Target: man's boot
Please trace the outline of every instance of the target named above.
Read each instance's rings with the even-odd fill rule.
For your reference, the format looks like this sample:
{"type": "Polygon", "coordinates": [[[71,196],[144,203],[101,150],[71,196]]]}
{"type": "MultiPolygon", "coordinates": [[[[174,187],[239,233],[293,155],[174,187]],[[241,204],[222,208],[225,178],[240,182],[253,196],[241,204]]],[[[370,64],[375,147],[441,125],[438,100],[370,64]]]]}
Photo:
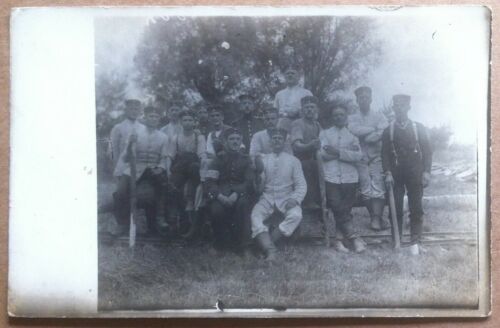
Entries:
{"type": "Polygon", "coordinates": [[[361,238],[357,237],[353,239],[352,240],[354,250],[356,253],[360,253],[364,251],[366,248],[364,241],[361,238]]]}
{"type": "Polygon", "coordinates": [[[349,253],[349,251],[344,245],[341,240],[335,240],[334,245],[333,245],[335,250],[342,253],[349,253]]]}
{"type": "Polygon", "coordinates": [[[380,226],[380,222],[379,218],[374,211],[374,199],[368,199],[364,201],[365,203],[365,205],[368,210],[370,217],[370,227],[372,230],[379,231],[381,227],[380,226]]]}
{"type": "Polygon", "coordinates": [[[271,233],[271,240],[273,243],[273,244],[277,245],[278,241],[284,236],[281,232],[277,226],[271,233]]]}
{"type": "Polygon", "coordinates": [[[270,234],[267,232],[263,232],[259,234],[255,237],[255,238],[258,245],[265,254],[266,255],[266,259],[270,261],[275,261],[277,257],[277,251],[276,247],[272,241],[271,238],[270,234]]]}
{"type": "Polygon", "coordinates": [[[382,230],[386,230],[390,228],[390,224],[387,218],[383,217],[383,213],[385,205],[385,199],[383,199],[375,198],[371,200],[373,217],[374,216],[377,220],[379,224],[379,229],[382,230]]]}

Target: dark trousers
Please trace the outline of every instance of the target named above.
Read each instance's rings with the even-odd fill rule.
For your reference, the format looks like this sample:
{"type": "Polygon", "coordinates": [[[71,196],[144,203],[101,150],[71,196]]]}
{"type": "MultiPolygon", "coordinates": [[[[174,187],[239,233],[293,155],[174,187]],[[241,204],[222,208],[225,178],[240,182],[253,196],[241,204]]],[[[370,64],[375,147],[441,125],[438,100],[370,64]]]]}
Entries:
{"type": "Polygon", "coordinates": [[[313,159],[301,159],[301,162],[305,179],[307,184],[307,192],[301,206],[305,209],[312,208],[319,208],[321,199],[319,187],[319,180],[317,160],[313,159]]]}
{"type": "Polygon", "coordinates": [[[194,189],[200,182],[200,161],[197,155],[198,154],[186,152],[177,155],[172,164],[171,169],[171,182],[177,190],[181,190],[188,181],[194,189]]]}
{"type": "Polygon", "coordinates": [[[402,236],[403,228],[403,206],[405,193],[407,192],[408,196],[411,240],[411,245],[419,242],[422,234],[423,220],[422,198],[423,194],[422,175],[422,171],[407,169],[409,170],[402,170],[393,174],[394,182],[394,197],[396,209],[398,225],[400,236],[402,236]]]}
{"type": "MultiPolygon", "coordinates": [[[[159,206],[163,206],[167,203],[165,202],[167,181],[166,174],[157,175],[153,175],[150,169],[146,169],[140,178],[136,181],[136,189],[137,207],[145,209],[148,231],[152,232],[156,231],[156,222],[159,206]]],[[[130,186],[131,180],[130,176],[123,175],[119,177],[116,191],[113,195],[114,199],[114,213],[118,223],[123,226],[128,226],[130,223],[130,213],[131,209],[130,198],[130,186]]]]}
{"type": "Polygon", "coordinates": [[[250,246],[251,240],[250,202],[248,197],[244,196],[240,196],[233,206],[229,207],[224,206],[217,200],[213,200],[210,204],[210,214],[214,236],[214,246],[219,249],[232,248],[236,250],[250,246]]]}
{"type": "Polygon", "coordinates": [[[325,185],[327,202],[333,213],[337,229],[342,233],[345,238],[350,239],[357,237],[357,232],[354,225],[351,213],[352,208],[356,200],[356,195],[358,184],[356,183],[344,183],[338,184],[326,182],[325,185]]]}

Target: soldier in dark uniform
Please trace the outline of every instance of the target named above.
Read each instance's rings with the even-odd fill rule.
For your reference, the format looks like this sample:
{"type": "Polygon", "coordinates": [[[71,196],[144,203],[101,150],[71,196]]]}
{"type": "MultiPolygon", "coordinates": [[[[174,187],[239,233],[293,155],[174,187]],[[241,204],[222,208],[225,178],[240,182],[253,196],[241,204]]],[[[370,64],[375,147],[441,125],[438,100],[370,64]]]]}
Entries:
{"type": "Polygon", "coordinates": [[[225,152],[214,159],[209,168],[205,185],[209,201],[209,207],[215,240],[214,247],[219,250],[230,248],[238,252],[246,253],[251,242],[251,227],[249,214],[251,207],[250,198],[253,188],[254,174],[249,156],[241,153],[240,149],[242,140],[242,134],[236,129],[230,128],[225,131],[223,136],[224,142],[225,152]]]}
{"type": "Polygon", "coordinates": [[[397,218],[400,235],[402,235],[403,211],[403,204],[405,192],[407,192],[410,215],[411,247],[411,253],[415,255],[419,254],[419,245],[423,223],[423,214],[422,203],[423,189],[429,184],[432,161],[432,152],[426,130],[422,124],[412,121],[407,117],[410,106],[411,96],[401,94],[393,96],[393,109],[396,119],[384,130],[382,138],[382,162],[386,184],[392,184],[394,189],[394,195],[396,206],[397,218]]]}
{"type": "Polygon", "coordinates": [[[240,107],[240,111],[242,112],[242,116],[238,119],[231,123],[231,127],[232,126],[240,131],[242,135],[242,143],[244,147],[244,153],[249,154],[250,144],[253,135],[257,132],[265,128],[264,124],[262,120],[256,117],[256,108],[254,98],[252,95],[247,94],[239,95],[240,107]]]}

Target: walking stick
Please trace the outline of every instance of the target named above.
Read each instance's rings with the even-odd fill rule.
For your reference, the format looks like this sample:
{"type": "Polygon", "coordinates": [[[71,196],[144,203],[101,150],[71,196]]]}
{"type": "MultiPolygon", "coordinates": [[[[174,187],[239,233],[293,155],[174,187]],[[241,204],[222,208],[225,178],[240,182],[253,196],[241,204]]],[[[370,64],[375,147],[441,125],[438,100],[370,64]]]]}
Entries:
{"type": "Polygon", "coordinates": [[[130,167],[130,219],[129,242],[129,247],[133,248],[135,246],[136,236],[136,224],[135,220],[137,216],[137,206],[136,183],[137,178],[136,165],[136,144],[134,140],[131,144],[129,161],[130,167]]]}
{"type": "Polygon", "coordinates": [[[329,217],[328,212],[326,201],[326,190],[325,185],[324,172],[323,163],[321,159],[320,151],[316,151],[316,158],[318,170],[318,179],[321,199],[322,219],[322,224],[323,222],[325,245],[330,248],[330,235],[328,227],[328,221],[329,217]]]}
{"type": "Polygon", "coordinates": [[[389,205],[391,220],[392,225],[393,229],[392,228],[394,246],[395,250],[400,248],[400,237],[398,224],[395,204],[393,187],[392,183],[387,183],[388,192],[389,200],[389,205]]]}

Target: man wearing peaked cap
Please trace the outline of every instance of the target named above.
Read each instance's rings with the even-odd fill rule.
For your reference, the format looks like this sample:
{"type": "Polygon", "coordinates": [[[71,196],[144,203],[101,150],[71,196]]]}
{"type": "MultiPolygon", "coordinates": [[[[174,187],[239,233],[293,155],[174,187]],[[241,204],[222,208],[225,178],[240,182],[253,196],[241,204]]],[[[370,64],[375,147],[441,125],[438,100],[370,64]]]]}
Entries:
{"type": "Polygon", "coordinates": [[[265,254],[267,259],[272,261],[277,259],[276,242],[283,237],[288,237],[293,233],[300,223],[302,219],[302,210],[300,205],[307,191],[307,187],[299,160],[292,155],[284,152],[285,142],[287,134],[286,130],[277,128],[272,128],[269,132],[271,136],[273,152],[262,157],[262,164],[263,168],[261,189],[263,190],[261,197],[251,212],[252,236],[265,254]],[[270,234],[268,226],[264,223],[273,214],[275,209],[284,215],[284,220],[270,234]]]}
{"type": "Polygon", "coordinates": [[[299,71],[295,66],[291,65],[284,70],[284,74],[286,82],[286,87],[275,94],[274,107],[278,108],[280,116],[278,126],[287,130],[290,131],[292,121],[300,118],[301,103],[301,99],[306,96],[312,96],[312,92],[299,85],[300,76],[299,71]]]}
{"type": "Polygon", "coordinates": [[[422,205],[423,189],[429,184],[431,177],[430,173],[432,164],[432,152],[426,129],[423,125],[409,119],[408,112],[411,107],[411,96],[403,94],[393,95],[393,109],[396,119],[384,131],[382,137],[382,164],[385,175],[386,185],[393,185],[399,232],[401,237],[403,230],[403,210],[404,194],[408,193],[408,202],[410,214],[411,252],[414,256],[419,254],[419,246],[423,224],[423,210],[422,205]]]}
{"type": "Polygon", "coordinates": [[[303,204],[303,208],[312,210],[320,208],[319,202],[321,198],[320,194],[319,185],[318,164],[316,160],[316,153],[320,147],[319,134],[321,130],[320,126],[317,120],[319,100],[313,96],[306,96],[301,99],[301,105],[302,117],[292,122],[291,135],[290,140],[292,144],[294,154],[301,162],[307,184],[307,192],[303,204]]]}
{"type": "Polygon", "coordinates": [[[249,156],[240,152],[242,134],[236,128],[228,128],[223,133],[225,151],[217,156],[209,165],[206,178],[205,188],[209,201],[209,208],[215,240],[214,247],[219,250],[224,249],[230,249],[243,255],[248,252],[251,241],[250,234],[250,200],[253,189],[254,173],[249,156]]]}
{"type": "Polygon", "coordinates": [[[370,226],[372,230],[383,230],[388,229],[390,225],[387,219],[383,217],[383,212],[385,204],[385,189],[381,155],[382,140],[382,134],[388,123],[385,117],[382,113],[371,109],[372,95],[372,89],[366,86],[362,86],[357,88],[354,92],[358,106],[358,111],[349,116],[349,121],[348,128],[359,140],[363,154],[363,158],[357,165],[362,200],[368,211],[371,219],[370,226]]]}
{"type": "Polygon", "coordinates": [[[228,125],[224,124],[224,112],[221,106],[213,105],[208,108],[208,115],[210,123],[211,129],[207,137],[207,157],[211,158],[215,157],[217,153],[223,150],[223,134],[226,129],[232,128],[228,125]]]}
{"type": "Polygon", "coordinates": [[[241,117],[230,124],[232,126],[238,129],[242,134],[242,146],[244,153],[248,154],[250,147],[250,143],[254,134],[259,131],[265,128],[264,127],[263,121],[256,117],[257,110],[254,97],[250,94],[243,94],[239,96],[239,108],[241,113],[241,117]]]}

